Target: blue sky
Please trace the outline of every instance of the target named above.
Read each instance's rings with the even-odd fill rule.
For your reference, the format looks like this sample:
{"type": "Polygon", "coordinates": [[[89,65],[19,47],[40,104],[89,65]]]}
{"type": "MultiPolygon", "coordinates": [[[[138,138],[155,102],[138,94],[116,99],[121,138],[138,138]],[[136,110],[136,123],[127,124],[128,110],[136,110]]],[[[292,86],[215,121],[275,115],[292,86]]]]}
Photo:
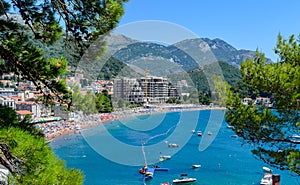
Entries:
{"type": "Polygon", "coordinates": [[[120,22],[119,26],[124,25],[138,21],[155,20],[164,21],[179,25],[191,31],[201,38],[204,37],[212,39],[219,38],[225,41],[238,49],[258,50],[263,52],[274,61],[278,60],[273,51],[277,41],[277,36],[280,32],[286,38],[292,34],[298,35],[300,32],[300,1],[296,0],[288,0],[284,1],[274,0],[253,0],[249,1],[237,0],[174,0],[130,0],[125,6],[125,13],[120,22]]]}

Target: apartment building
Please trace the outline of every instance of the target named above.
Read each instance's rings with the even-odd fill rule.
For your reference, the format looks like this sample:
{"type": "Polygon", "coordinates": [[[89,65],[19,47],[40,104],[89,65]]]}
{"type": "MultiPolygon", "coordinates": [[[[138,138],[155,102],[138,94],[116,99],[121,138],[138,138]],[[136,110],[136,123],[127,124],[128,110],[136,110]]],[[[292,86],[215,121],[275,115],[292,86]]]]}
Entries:
{"type": "Polygon", "coordinates": [[[1,105],[9,107],[13,109],[16,109],[16,100],[13,98],[6,96],[0,96],[0,103],[1,105]]]}
{"type": "Polygon", "coordinates": [[[20,110],[18,111],[24,110],[22,111],[26,110],[30,112],[31,112],[33,117],[41,117],[41,111],[39,106],[40,105],[34,102],[26,101],[28,102],[16,102],[16,110],[20,110]]]}
{"type": "Polygon", "coordinates": [[[127,78],[123,77],[125,78],[116,79],[114,80],[113,87],[113,97],[117,99],[122,99],[131,102],[139,103],[143,101],[144,93],[141,88],[137,79],[127,78]]]}
{"type": "Polygon", "coordinates": [[[135,79],[131,78],[127,78],[115,79],[114,82],[114,97],[117,98],[123,99],[130,102],[135,103],[163,103],[165,102],[171,97],[179,98],[179,95],[176,89],[177,88],[171,87],[169,86],[169,82],[167,78],[161,77],[150,76],[148,77],[143,77],[135,79]]]}
{"type": "Polygon", "coordinates": [[[145,92],[145,94],[144,98],[145,102],[158,103],[163,103],[167,101],[169,97],[168,96],[168,89],[169,83],[167,79],[168,78],[160,77],[148,76],[150,77],[143,77],[138,79],[138,81],[143,92],[145,92]]]}

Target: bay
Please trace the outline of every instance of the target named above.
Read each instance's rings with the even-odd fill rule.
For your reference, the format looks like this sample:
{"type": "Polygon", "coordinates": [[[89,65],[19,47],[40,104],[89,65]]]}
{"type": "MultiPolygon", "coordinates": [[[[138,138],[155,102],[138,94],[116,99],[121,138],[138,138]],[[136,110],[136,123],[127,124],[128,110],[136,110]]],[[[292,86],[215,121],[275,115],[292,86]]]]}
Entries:
{"type": "Polygon", "coordinates": [[[258,184],[263,175],[262,167],[265,166],[272,168],[275,173],[280,174],[281,178],[281,185],[295,185],[300,184],[299,177],[292,174],[288,171],[280,171],[269,166],[253,156],[251,152],[251,146],[243,143],[241,139],[232,137],[234,134],[232,130],[227,128],[227,124],[224,119],[224,112],[220,110],[203,110],[199,111],[190,111],[163,113],[135,116],[125,119],[114,121],[83,130],[79,133],[56,138],[50,144],[57,156],[66,161],[67,166],[71,168],[77,168],[83,171],[85,178],[84,184],[89,185],[139,185],[143,184],[154,185],[158,185],[163,182],[170,182],[184,173],[191,177],[197,178],[196,185],[249,185],[258,184]],[[146,159],[148,165],[158,165],[161,167],[169,168],[169,172],[157,171],[155,173],[153,179],[145,182],[138,171],[144,164],[146,159]],[[160,155],[171,155],[171,159],[160,162],[159,159],[160,155]],[[167,146],[171,143],[179,144],[179,148],[171,148],[167,146]],[[195,169],[191,168],[193,164],[201,164],[200,168],[195,169]],[[197,130],[203,133],[202,137],[197,136],[197,130]],[[213,133],[210,135],[206,134],[209,132],[213,133]],[[193,135],[192,130],[196,130],[193,135]]]}

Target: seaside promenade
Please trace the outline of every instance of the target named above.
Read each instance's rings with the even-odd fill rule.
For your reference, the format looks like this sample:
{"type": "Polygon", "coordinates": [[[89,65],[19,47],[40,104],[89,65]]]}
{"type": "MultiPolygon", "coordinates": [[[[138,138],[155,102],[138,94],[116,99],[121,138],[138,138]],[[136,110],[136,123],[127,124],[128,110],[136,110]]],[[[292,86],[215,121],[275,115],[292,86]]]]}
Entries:
{"type": "Polygon", "coordinates": [[[129,109],[120,111],[116,111],[111,113],[103,113],[87,115],[83,115],[81,114],[73,121],[60,120],[56,121],[36,124],[36,128],[40,129],[44,133],[46,140],[51,140],[57,137],[66,135],[78,132],[82,129],[87,128],[108,122],[116,120],[141,115],[168,112],[188,111],[195,110],[225,110],[225,107],[211,106],[198,105],[188,104],[181,104],[177,105],[169,104],[165,104],[163,105],[156,105],[149,108],[143,108],[129,109]]]}

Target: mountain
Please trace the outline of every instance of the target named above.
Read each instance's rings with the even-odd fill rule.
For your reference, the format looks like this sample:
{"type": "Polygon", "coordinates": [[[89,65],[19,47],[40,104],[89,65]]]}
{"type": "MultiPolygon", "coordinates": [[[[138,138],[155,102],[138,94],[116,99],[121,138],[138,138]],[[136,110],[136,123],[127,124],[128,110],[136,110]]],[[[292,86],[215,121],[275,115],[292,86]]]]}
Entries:
{"type": "MultiPolygon", "coordinates": [[[[209,56],[209,58],[214,58],[214,60],[219,61],[223,61],[235,67],[239,68],[241,62],[246,60],[248,58],[254,58],[256,52],[254,51],[244,49],[238,50],[231,45],[226,42],[222,40],[217,38],[212,40],[208,38],[198,38],[194,39],[190,39],[184,40],[173,45],[174,46],[181,49],[185,51],[190,51],[194,56],[197,52],[196,56],[200,56],[205,55],[206,57],[209,56]]],[[[271,59],[266,58],[268,62],[272,62],[271,59]]],[[[200,60],[205,60],[205,58],[200,58],[200,60]]]]}
{"type": "MultiPolygon", "coordinates": [[[[222,40],[217,38],[212,40],[207,38],[200,38],[202,39],[187,40],[178,43],[175,45],[181,45],[190,44],[194,42],[201,42],[201,41],[206,43],[215,57],[218,61],[224,61],[235,67],[239,67],[241,62],[246,60],[248,58],[254,58],[255,56],[255,51],[248,50],[244,49],[238,50],[226,42],[222,40]]],[[[271,63],[271,59],[267,59],[267,61],[271,63]]],[[[203,46],[198,48],[201,50],[202,49],[203,51],[203,46]]]]}
{"type": "MultiPolygon", "coordinates": [[[[121,41],[126,40],[127,42],[122,48],[118,43],[118,39],[114,39],[113,46],[114,49],[116,44],[120,49],[115,51],[113,56],[119,60],[125,63],[130,64],[140,64],[147,60],[174,63],[180,66],[183,70],[187,71],[199,67],[213,63],[217,61],[223,61],[235,67],[239,68],[241,62],[246,60],[248,58],[255,58],[255,51],[247,50],[244,49],[238,50],[226,42],[220,39],[214,39],[202,38],[190,39],[184,40],[169,46],[166,46],[158,43],[148,42],[141,42],[132,40],[124,36],[123,35],[121,41]]],[[[118,35],[112,35],[112,37],[121,37],[118,35]]],[[[270,62],[272,60],[266,59],[270,62]]]]}

